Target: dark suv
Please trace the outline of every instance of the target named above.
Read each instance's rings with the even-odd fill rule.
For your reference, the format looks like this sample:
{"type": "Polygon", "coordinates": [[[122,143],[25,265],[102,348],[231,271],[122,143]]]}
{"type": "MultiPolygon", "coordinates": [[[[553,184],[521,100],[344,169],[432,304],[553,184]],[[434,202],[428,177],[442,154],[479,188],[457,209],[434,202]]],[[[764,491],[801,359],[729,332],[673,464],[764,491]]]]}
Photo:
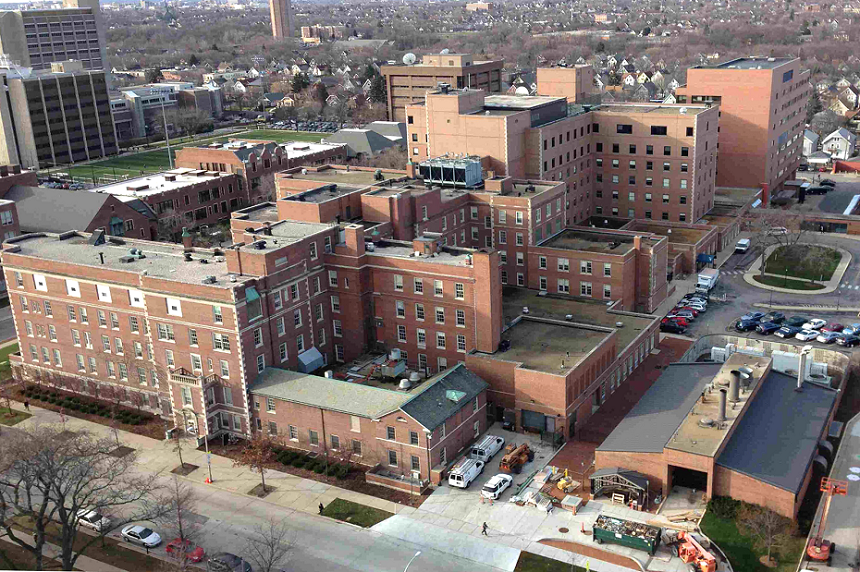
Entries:
{"type": "Polygon", "coordinates": [[[239,556],[230,553],[222,552],[211,556],[207,563],[207,572],[253,572],[251,565],[239,556]]]}

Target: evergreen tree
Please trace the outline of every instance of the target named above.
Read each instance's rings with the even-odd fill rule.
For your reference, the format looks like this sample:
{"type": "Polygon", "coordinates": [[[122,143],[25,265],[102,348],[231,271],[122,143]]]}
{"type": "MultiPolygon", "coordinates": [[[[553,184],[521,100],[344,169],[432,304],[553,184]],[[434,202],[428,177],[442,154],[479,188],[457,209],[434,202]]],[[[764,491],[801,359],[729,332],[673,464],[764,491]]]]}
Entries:
{"type": "Polygon", "coordinates": [[[369,97],[373,102],[380,103],[387,100],[387,92],[384,78],[378,74],[372,80],[371,87],[369,93],[369,97]]]}
{"type": "Polygon", "coordinates": [[[291,84],[292,91],[295,93],[300,93],[304,91],[308,87],[310,83],[306,73],[300,72],[293,77],[291,84]]]}
{"type": "Polygon", "coordinates": [[[806,122],[807,124],[811,123],[812,119],[815,115],[823,110],[823,105],[819,96],[817,89],[813,89],[810,98],[810,100],[806,115],[806,122]]]}

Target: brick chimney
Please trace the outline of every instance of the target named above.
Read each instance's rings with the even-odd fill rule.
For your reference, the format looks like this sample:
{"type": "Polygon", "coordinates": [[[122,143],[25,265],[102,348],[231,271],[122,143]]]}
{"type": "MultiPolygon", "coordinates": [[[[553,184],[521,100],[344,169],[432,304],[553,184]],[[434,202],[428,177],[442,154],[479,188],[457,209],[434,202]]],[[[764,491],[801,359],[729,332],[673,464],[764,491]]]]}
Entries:
{"type": "Polygon", "coordinates": [[[364,229],[362,225],[350,225],[344,228],[344,239],[347,255],[360,256],[364,255],[365,251],[364,229]]]}
{"type": "Polygon", "coordinates": [[[185,251],[193,251],[193,235],[188,231],[187,227],[183,227],[182,234],[182,243],[185,251]]]}

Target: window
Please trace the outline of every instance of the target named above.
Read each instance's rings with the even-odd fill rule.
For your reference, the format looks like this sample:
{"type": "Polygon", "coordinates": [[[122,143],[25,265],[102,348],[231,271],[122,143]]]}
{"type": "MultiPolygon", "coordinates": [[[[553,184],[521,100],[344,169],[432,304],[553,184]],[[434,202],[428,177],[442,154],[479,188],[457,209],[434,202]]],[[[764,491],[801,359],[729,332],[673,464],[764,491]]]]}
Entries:
{"type": "Polygon", "coordinates": [[[265,367],[265,356],[266,355],[262,354],[257,356],[256,360],[258,373],[262,373],[264,371],[265,367]]]}
{"type": "Polygon", "coordinates": [[[465,311],[457,308],[456,313],[456,325],[462,327],[466,326],[465,325],[465,311]]]}
{"type": "Polygon", "coordinates": [[[403,279],[402,275],[395,275],[393,276],[394,284],[394,290],[402,292],[403,290],[403,279]]]}
{"type": "Polygon", "coordinates": [[[339,437],[335,435],[330,435],[330,439],[331,447],[332,450],[338,450],[340,446],[340,444],[339,437]]]}
{"type": "Polygon", "coordinates": [[[492,227],[492,218],[489,216],[485,216],[485,229],[493,228],[492,227]]]}
{"type": "Polygon", "coordinates": [[[653,145],[646,145],[646,155],[653,155],[653,145]]]}
{"type": "Polygon", "coordinates": [[[592,294],[592,283],[588,282],[580,282],[580,296],[586,296],[590,297],[592,294]]]}
{"type": "Polygon", "coordinates": [[[123,343],[121,339],[117,337],[117,338],[114,339],[115,353],[121,356],[124,352],[123,343]]]}
{"type": "Polygon", "coordinates": [[[230,342],[229,337],[225,334],[213,334],[213,346],[215,350],[230,351],[230,342]]]}
{"type": "Polygon", "coordinates": [[[455,283],[455,299],[458,300],[464,300],[464,284],[460,283],[455,283]]]}
{"type": "Polygon", "coordinates": [[[686,136],[689,137],[693,136],[694,132],[693,127],[686,127],[686,136]]]}
{"type": "Polygon", "coordinates": [[[398,325],[397,327],[398,337],[398,341],[404,343],[407,341],[407,333],[406,326],[404,325],[398,325]]]}
{"type": "Polygon", "coordinates": [[[268,424],[268,431],[269,435],[277,435],[277,423],[273,421],[269,421],[268,424]]]}
{"type": "Polygon", "coordinates": [[[681,155],[682,157],[686,157],[689,156],[689,147],[681,147],[681,155]]]}
{"type": "Polygon", "coordinates": [[[547,258],[544,256],[540,256],[539,259],[539,268],[542,269],[546,269],[547,267],[547,258]]]}
{"type": "Polygon", "coordinates": [[[304,351],[304,337],[303,335],[299,335],[296,339],[297,351],[300,353],[304,351]]]}
{"type": "Polygon", "coordinates": [[[313,260],[317,259],[318,254],[317,253],[317,246],[316,242],[310,242],[309,245],[309,250],[310,258],[313,260]]]}
{"type": "Polygon", "coordinates": [[[652,194],[650,193],[645,193],[645,202],[648,203],[652,202],[652,194]]]}
{"type": "Polygon", "coordinates": [[[443,282],[440,280],[434,280],[434,295],[438,297],[444,296],[443,295],[443,282]]]}
{"type": "Polygon", "coordinates": [[[591,275],[592,273],[592,262],[590,261],[580,261],[580,273],[582,274],[591,275]]]}
{"type": "Polygon", "coordinates": [[[682,179],[678,182],[680,182],[680,188],[683,189],[687,189],[688,181],[687,179],[682,179]]]}
{"type": "Polygon", "coordinates": [[[419,294],[423,294],[424,291],[423,286],[423,279],[419,279],[415,278],[413,283],[413,287],[414,293],[419,294]]]}
{"type": "Polygon", "coordinates": [[[53,317],[52,306],[51,302],[46,300],[43,302],[44,308],[44,312],[47,317],[53,317]]]}
{"type": "Polygon", "coordinates": [[[662,181],[662,187],[665,188],[669,188],[670,186],[670,179],[666,178],[663,178],[662,181]]]}
{"type": "Polygon", "coordinates": [[[444,332],[437,332],[436,335],[437,349],[446,349],[446,337],[444,332]]]}
{"type": "Polygon", "coordinates": [[[523,233],[516,233],[516,245],[519,246],[523,246],[524,242],[523,233]]]}
{"type": "Polygon", "coordinates": [[[558,279],[557,286],[558,292],[565,293],[570,293],[569,280],[567,279],[558,279]]]}
{"type": "Polygon", "coordinates": [[[157,336],[159,340],[166,341],[175,341],[175,337],[172,325],[168,324],[163,324],[159,323],[157,326],[157,336]]]}
{"type": "Polygon", "coordinates": [[[466,350],[466,339],[465,335],[459,335],[458,333],[457,338],[457,351],[460,352],[465,352],[466,350]]]}
{"type": "Polygon", "coordinates": [[[260,347],[263,345],[262,332],[262,328],[257,328],[253,330],[254,347],[260,347]]]}
{"type": "Polygon", "coordinates": [[[680,201],[680,204],[687,204],[687,197],[685,196],[681,196],[679,197],[680,201]]]}
{"type": "Polygon", "coordinates": [[[165,350],[165,360],[168,366],[171,367],[175,367],[175,364],[174,355],[173,351],[168,349],[169,350],[165,350]]]}
{"type": "Polygon", "coordinates": [[[610,263],[604,263],[604,277],[611,277],[611,269],[612,267],[610,263]]]}
{"type": "MultiPolygon", "coordinates": [[[[302,317],[301,310],[295,310],[294,313],[294,327],[298,328],[302,326],[302,317]]],[[[332,302],[334,305],[334,299],[335,297],[332,298],[332,302]]]]}
{"type": "Polygon", "coordinates": [[[612,153],[614,153],[616,154],[620,152],[620,145],[617,143],[613,143],[612,146],[612,153]]]}
{"type": "Polygon", "coordinates": [[[663,151],[663,155],[666,156],[671,156],[671,147],[669,146],[664,146],[663,151]]]}
{"type": "Polygon", "coordinates": [[[633,132],[632,125],[628,124],[617,124],[616,128],[616,132],[619,134],[632,134],[633,132]]]}
{"type": "Polygon", "coordinates": [[[665,126],[652,126],[650,127],[651,135],[654,136],[663,136],[667,135],[667,127],[665,126]]]}
{"type": "Polygon", "coordinates": [[[317,432],[313,430],[309,430],[309,442],[311,446],[318,446],[319,444],[319,437],[317,432]]]}
{"type": "Polygon", "coordinates": [[[353,440],[351,441],[352,445],[352,450],[353,454],[357,456],[361,456],[362,452],[362,446],[361,441],[357,440],[353,440]]]}
{"type": "Polygon", "coordinates": [[[543,291],[547,290],[547,277],[545,276],[540,276],[539,279],[539,289],[543,291]]]}
{"type": "Polygon", "coordinates": [[[223,316],[222,311],[220,306],[213,306],[213,317],[214,323],[218,324],[222,324],[223,322],[223,316]]]}
{"type": "Polygon", "coordinates": [[[472,206],[471,208],[470,206],[470,220],[477,220],[478,218],[478,209],[476,206],[472,206]]]}
{"type": "Polygon", "coordinates": [[[444,324],[445,322],[445,312],[444,308],[440,307],[436,307],[435,310],[435,320],[437,324],[444,324]]]}
{"type": "Polygon", "coordinates": [[[222,378],[229,378],[229,365],[227,361],[225,360],[220,360],[220,374],[222,378]]]}
{"type": "Polygon", "coordinates": [[[424,329],[417,329],[417,344],[420,349],[426,348],[426,333],[424,329]]]}
{"type": "Polygon", "coordinates": [[[181,387],[181,391],[182,399],[183,406],[192,406],[192,397],[190,388],[186,387],[181,387]]]}
{"type": "Polygon", "coordinates": [[[524,275],[521,273],[517,273],[517,286],[521,287],[525,285],[524,275]]]}
{"type": "Polygon", "coordinates": [[[98,323],[100,327],[107,327],[106,315],[104,311],[102,310],[97,310],[97,313],[98,323]]]}
{"type": "Polygon", "coordinates": [[[56,329],[54,325],[49,325],[48,327],[49,335],[49,339],[56,342],[57,340],[56,329]]]}
{"type": "Polygon", "coordinates": [[[397,452],[389,449],[388,454],[388,464],[391,466],[397,466],[397,452]]]}
{"type": "Polygon", "coordinates": [[[671,164],[668,162],[664,162],[663,165],[663,171],[666,172],[671,171],[671,164]]]}
{"type": "Polygon", "coordinates": [[[280,292],[279,290],[274,292],[273,297],[274,308],[277,310],[281,308],[283,304],[282,299],[281,290],[280,292]]]}
{"type": "MultiPolygon", "coordinates": [[[[341,308],[340,303],[339,296],[333,295],[331,298],[331,303],[332,311],[335,313],[340,313],[341,308]]],[[[298,309],[296,312],[299,313],[298,309]]]]}
{"type": "Polygon", "coordinates": [[[266,411],[272,413],[276,411],[275,399],[271,397],[267,397],[266,400],[266,411]]]}
{"type": "Polygon", "coordinates": [[[337,272],[335,271],[330,271],[332,270],[328,271],[329,282],[329,286],[332,287],[337,287],[338,285],[338,281],[337,272]]]}
{"type": "Polygon", "coordinates": [[[195,354],[190,354],[191,361],[192,365],[192,369],[195,371],[202,371],[202,361],[200,356],[195,354]]]}
{"type": "Polygon", "coordinates": [[[131,316],[129,317],[129,321],[130,331],[133,333],[139,333],[139,325],[138,318],[135,316],[131,316]]]}
{"type": "Polygon", "coordinates": [[[515,214],[515,221],[517,225],[522,225],[524,222],[524,217],[523,212],[519,211],[518,210],[515,214]]]}
{"type": "Polygon", "coordinates": [[[663,212],[661,215],[662,220],[669,220],[669,213],[667,212],[663,212]]]}
{"type": "Polygon", "coordinates": [[[342,328],[342,324],[340,320],[333,320],[333,333],[335,337],[342,337],[343,333],[342,328]]]}

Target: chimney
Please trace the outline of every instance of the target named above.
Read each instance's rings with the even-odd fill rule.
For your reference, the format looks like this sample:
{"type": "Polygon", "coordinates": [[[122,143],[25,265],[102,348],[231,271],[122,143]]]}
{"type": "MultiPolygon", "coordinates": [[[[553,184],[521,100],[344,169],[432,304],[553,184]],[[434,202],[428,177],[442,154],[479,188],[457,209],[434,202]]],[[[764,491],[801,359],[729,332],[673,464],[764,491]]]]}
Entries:
{"type": "Polygon", "coordinates": [[[185,251],[193,251],[193,235],[188,231],[187,227],[183,227],[182,234],[182,243],[185,251]]]}
{"type": "Polygon", "coordinates": [[[736,404],[739,400],[739,387],[740,375],[737,370],[732,370],[729,385],[728,400],[736,404]]]}
{"type": "Polygon", "coordinates": [[[633,245],[634,249],[638,251],[641,250],[642,237],[637,235],[638,236],[634,236],[633,241],[633,245]]]}
{"type": "Polygon", "coordinates": [[[805,346],[801,351],[799,358],[799,362],[797,378],[797,384],[796,391],[802,391],[802,385],[805,378],[806,370],[806,365],[808,357],[809,349],[805,346]]]}
{"type": "Polygon", "coordinates": [[[344,228],[344,241],[349,255],[360,256],[364,255],[365,251],[364,229],[362,225],[350,225],[344,228]]]}
{"type": "Polygon", "coordinates": [[[716,420],[718,424],[723,424],[726,420],[727,391],[725,388],[719,389],[719,408],[717,420],[716,420]]]}
{"type": "Polygon", "coordinates": [[[410,160],[407,164],[406,173],[407,171],[407,177],[411,179],[415,179],[418,175],[419,170],[417,164],[410,160]]]}

